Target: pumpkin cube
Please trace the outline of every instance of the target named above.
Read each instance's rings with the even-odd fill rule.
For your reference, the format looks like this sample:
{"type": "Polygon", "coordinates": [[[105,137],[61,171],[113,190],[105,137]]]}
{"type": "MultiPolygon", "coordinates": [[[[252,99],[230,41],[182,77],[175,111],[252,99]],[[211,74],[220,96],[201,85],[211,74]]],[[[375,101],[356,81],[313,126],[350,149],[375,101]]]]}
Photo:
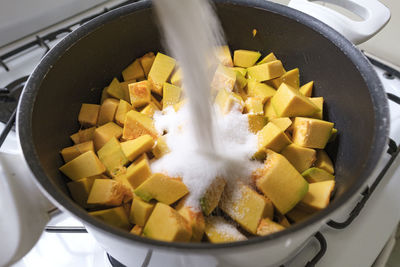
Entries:
{"type": "Polygon", "coordinates": [[[122,150],[127,158],[131,161],[132,161],[140,155],[151,150],[154,145],[154,139],[149,135],[143,135],[139,137],[138,138],[121,143],[121,146],[122,150]]]}
{"type": "Polygon", "coordinates": [[[248,68],[248,72],[247,73],[248,77],[257,81],[261,82],[273,79],[278,77],[284,74],[285,72],[281,61],[279,60],[269,62],[258,65],[253,66],[248,68]]]}
{"type": "Polygon", "coordinates": [[[95,129],[94,134],[93,140],[96,151],[97,151],[106,143],[113,137],[115,137],[118,139],[121,137],[122,133],[122,128],[116,124],[112,122],[109,122],[95,129]]]}
{"type": "Polygon", "coordinates": [[[152,150],[152,152],[155,158],[159,159],[160,158],[164,155],[170,152],[170,151],[166,142],[165,137],[166,136],[161,136],[157,138],[156,144],[152,150]]]}
{"type": "Polygon", "coordinates": [[[98,156],[100,160],[104,165],[107,169],[108,173],[112,176],[116,176],[120,174],[124,170],[124,166],[129,162],[123,151],[119,142],[115,137],[112,137],[102,148],[98,150],[98,156]]]}
{"type": "Polygon", "coordinates": [[[157,138],[157,132],[155,128],[154,129],[153,121],[151,118],[146,115],[141,113],[134,110],[130,110],[126,115],[123,131],[123,138],[126,140],[131,140],[147,134],[151,136],[155,139],[157,138]]]}
{"type": "Polygon", "coordinates": [[[275,57],[274,53],[271,53],[269,54],[262,59],[262,60],[257,63],[257,65],[259,65],[270,62],[275,61],[277,60],[276,55],[275,57]]]}
{"type": "Polygon", "coordinates": [[[270,122],[261,130],[257,133],[258,139],[258,151],[265,151],[266,149],[270,149],[276,152],[279,152],[292,142],[290,140],[287,136],[284,132],[284,131],[274,124],[270,122]]]}
{"type": "Polygon", "coordinates": [[[94,148],[93,141],[90,141],[82,143],[76,145],[65,148],[61,150],[61,154],[65,162],[68,162],[72,160],[78,156],[88,151],[94,151],[94,148]]]}
{"type": "Polygon", "coordinates": [[[176,208],[176,209],[181,216],[186,219],[187,223],[188,222],[192,229],[192,234],[191,241],[194,242],[199,242],[201,241],[204,234],[205,224],[205,220],[202,212],[194,210],[192,207],[185,205],[185,199],[182,199],[178,204],[176,208]]]}
{"type": "Polygon", "coordinates": [[[126,101],[122,99],[121,99],[117,108],[115,116],[115,120],[118,125],[123,126],[124,124],[125,118],[127,113],[131,110],[132,110],[132,106],[126,101]]]}
{"type": "Polygon", "coordinates": [[[172,58],[161,53],[157,53],[157,54],[148,75],[148,79],[150,83],[150,87],[152,92],[162,95],[162,89],[163,85],[168,79],[175,67],[176,61],[176,60],[172,58]]]}
{"type": "Polygon", "coordinates": [[[285,83],[290,86],[296,89],[300,88],[299,87],[299,83],[300,79],[299,74],[299,69],[297,68],[294,69],[284,73],[283,75],[268,82],[275,88],[278,89],[282,83],[285,83]]]}
{"type": "Polygon", "coordinates": [[[140,63],[139,59],[137,59],[122,71],[122,75],[125,81],[134,80],[140,80],[145,78],[145,74],[140,63]]]}
{"type": "Polygon", "coordinates": [[[203,196],[200,200],[200,205],[203,212],[206,216],[210,215],[213,210],[217,207],[220,201],[221,197],[226,185],[226,183],[225,179],[218,177],[210,184],[210,185],[203,196]]]}
{"type": "Polygon", "coordinates": [[[248,114],[247,117],[248,117],[249,131],[255,134],[257,133],[267,124],[268,120],[265,116],[261,115],[248,114]]]}
{"type": "Polygon", "coordinates": [[[322,169],[331,174],[335,173],[334,172],[334,167],[332,161],[327,153],[323,150],[317,150],[317,158],[315,162],[315,167],[322,169]]]}
{"type": "Polygon", "coordinates": [[[296,117],[293,123],[293,133],[292,135],[293,139],[293,143],[305,147],[312,148],[316,148],[323,149],[326,145],[330,137],[332,129],[334,124],[330,122],[325,121],[311,118],[300,117],[296,117]]]}
{"type": "Polygon", "coordinates": [[[269,86],[263,83],[258,82],[254,80],[249,80],[247,86],[248,97],[259,97],[263,100],[262,101],[263,104],[267,102],[276,92],[276,90],[269,86]]]}
{"type": "Polygon", "coordinates": [[[238,241],[242,241],[248,239],[240,232],[239,232],[235,226],[225,220],[223,217],[212,216],[207,218],[206,217],[205,234],[208,240],[212,243],[224,243],[238,241]]]}
{"type": "Polygon", "coordinates": [[[155,206],[155,203],[149,203],[142,200],[138,197],[136,195],[133,199],[131,208],[130,213],[129,219],[131,223],[144,227],[146,223],[153,210],[155,206]]]}
{"type": "Polygon", "coordinates": [[[307,97],[311,97],[314,83],[313,81],[310,82],[300,87],[299,92],[305,96],[307,97]]]}
{"type": "Polygon", "coordinates": [[[87,151],[79,156],[60,167],[59,170],[72,180],[76,181],[80,179],[100,174],[104,173],[106,170],[105,166],[102,163],[98,158],[93,151],[87,151]]]}
{"type": "Polygon", "coordinates": [[[164,83],[163,88],[163,97],[162,101],[163,109],[167,107],[168,106],[173,105],[179,102],[181,95],[181,88],[174,85],[168,83],[164,83]]]}
{"type": "Polygon", "coordinates": [[[220,63],[225,66],[229,67],[233,67],[233,65],[231,53],[229,47],[226,45],[222,46],[220,46],[216,47],[215,52],[216,52],[216,56],[220,63]]]}
{"type": "Polygon", "coordinates": [[[113,122],[115,117],[116,111],[118,107],[119,103],[119,100],[112,98],[108,98],[101,104],[100,108],[99,115],[97,123],[99,126],[103,125],[109,122],[113,122]]]}
{"type": "Polygon", "coordinates": [[[309,185],[309,189],[307,193],[304,197],[299,204],[301,207],[312,212],[321,210],[327,207],[330,201],[330,198],[335,186],[335,180],[328,180],[326,181],[312,183],[309,185]]]}
{"type": "Polygon", "coordinates": [[[128,218],[125,212],[123,207],[122,206],[120,207],[112,208],[110,209],[102,210],[91,212],[89,212],[89,214],[113,226],[129,231],[129,230],[131,226],[128,220],[128,218]]]}
{"type": "Polygon", "coordinates": [[[153,52],[148,52],[150,53],[147,53],[139,59],[139,61],[141,65],[144,72],[146,78],[147,78],[153,63],[155,59],[155,56],[153,52]]]}
{"type": "Polygon", "coordinates": [[[70,137],[72,141],[76,144],[87,142],[93,140],[94,136],[94,133],[96,129],[96,127],[91,127],[91,128],[80,130],[76,133],[71,135],[70,137]]]}
{"type": "Polygon", "coordinates": [[[81,107],[78,117],[78,120],[80,124],[84,127],[88,127],[95,126],[97,123],[98,118],[99,114],[100,106],[95,104],[82,104],[81,107]]]}
{"type": "Polygon", "coordinates": [[[257,235],[264,236],[275,233],[281,231],[285,229],[285,227],[273,221],[269,218],[265,218],[261,220],[259,225],[257,229],[257,235]]]}
{"type": "Polygon", "coordinates": [[[315,162],[316,158],[316,151],[313,149],[302,147],[295,144],[291,144],[284,148],[281,152],[281,154],[295,167],[297,171],[301,173],[308,169],[315,162]]]}
{"type": "Polygon", "coordinates": [[[211,87],[216,90],[219,90],[224,89],[228,91],[232,92],[234,88],[236,80],[236,73],[233,69],[226,67],[222,65],[219,65],[214,75],[213,79],[211,83],[211,87]]]}
{"type": "Polygon", "coordinates": [[[150,103],[151,99],[151,95],[150,86],[149,82],[146,80],[143,81],[129,84],[129,88],[130,100],[131,103],[134,108],[140,107],[150,103]]]}
{"type": "Polygon", "coordinates": [[[69,182],[68,181],[67,186],[70,192],[72,199],[83,208],[90,208],[90,205],[87,204],[88,197],[92,187],[95,178],[87,177],[89,178],[83,178],[76,181],[69,182]]]}
{"type": "Polygon", "coordinates": [[[96,179],[94,182],[88,198],[87,203],[90,204],[109,206],[117,206],[121,205],[124,198],[126,194],[129,194],[126,187],[121,183],[117,181],[110,179],[96,179]]]}
{"type": "Polygon", "coordinates": [[[246,68],[253,66],[261,56],[261,53],[257,52],[258,51],[242,50],[235,50],[234,53],[234,59],[233,57],[234,62],[234,66],[246,68]]]}

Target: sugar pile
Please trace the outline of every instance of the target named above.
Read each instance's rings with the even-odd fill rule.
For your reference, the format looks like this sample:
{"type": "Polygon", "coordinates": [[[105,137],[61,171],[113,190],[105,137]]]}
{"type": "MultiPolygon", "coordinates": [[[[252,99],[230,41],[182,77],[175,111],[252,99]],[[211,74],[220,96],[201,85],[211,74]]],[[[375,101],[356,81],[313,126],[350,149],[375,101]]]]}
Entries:
{"type": "Polygon", "coordinates": [[[195,129],[192,124],[188,105],[184,104],[177,112],[171,107],[166,108],[163,112],[158,112],[154,114],[154,123],[156,128],[159,133],[168,132],[165,136],[167,144],[171,152],[165,155],[151,164],[152,171],[165,173],[171,177],[180,177],[190,191],[186,204],[198,209],[199,207],[199,200],[216,177],[223,177],[228,183],[240,179],[248,182],[251,176],[252,172],[261,167],[259,162],[250,160],[252,156],[257,150],[257,136],[249,132],[247,115],[243,114],[238,111],[233,111],[225,115],[220,112],[218,107],[214,106],[215,114],[214,126],[219,134],[215,136],[217,150],[221,153],[211,155],[199,152],[195,145],[196,141],[195,129]]]}

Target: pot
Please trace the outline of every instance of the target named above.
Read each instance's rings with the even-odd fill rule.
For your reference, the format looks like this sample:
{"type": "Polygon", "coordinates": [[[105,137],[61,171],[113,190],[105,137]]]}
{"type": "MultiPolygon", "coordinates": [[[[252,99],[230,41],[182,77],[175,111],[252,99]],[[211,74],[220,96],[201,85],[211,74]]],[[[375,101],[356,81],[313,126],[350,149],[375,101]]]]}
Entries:
{"type": "MultiPolygon", "coordinates": [[[[59,153],[62,148],[71,145],[68,137],[79,129],[77,118],[81,103],[99,103],[101,90],[133,60],[149,51],[162,51],[159,32],[154,20],[153,10],[150,1],[143,1],[114,10],[87,23],[70,34],[57,44],[42,60],[30,77],[25,87],[18,107],[17,120],[17,129],[24,157],[33,175],[33,179],[47,198],[60,209],[78,218],[108,253],[127,266],[141,265],[149,250],[153,250],[161,265],[194,265],[193,258],[202,257],[202,265],[218,264],[222,266],[275,266],[298,251],[315,232],[330,219],[351,199],[357,196],[383,153],[388,140],[389,120],[387,99],[377,76],[367,59],[350,41],[322,22],[294,9],[265,1],[249,0],[220,0],[215,3],[230,48],[257,50],[265,54],[273,51],[288,69],[299,67],[301,74],[301,83],[315,80],[315,95],[323,96],[326,102],[324,117],[334,122],[340,134],[334,143],[329,145],[328,152],[335,163],[337,187],[334,199],[328,207],[305,221],[280,232],[263,237],[252,238],[246,241],[222,244],[194,243],[169,243],[143,238],[112,227],[92,217],[71,199],[65,183],[69,180],[57,170],[63,163],[59,153]],[[253,38],[252,29],[257,29],[257,34],[253,38]]],[[[378,30],[387,22],[388,18],[379,25],[378,30]]],[[[42,222],[35,227],[44,227],[42,222]]]]}

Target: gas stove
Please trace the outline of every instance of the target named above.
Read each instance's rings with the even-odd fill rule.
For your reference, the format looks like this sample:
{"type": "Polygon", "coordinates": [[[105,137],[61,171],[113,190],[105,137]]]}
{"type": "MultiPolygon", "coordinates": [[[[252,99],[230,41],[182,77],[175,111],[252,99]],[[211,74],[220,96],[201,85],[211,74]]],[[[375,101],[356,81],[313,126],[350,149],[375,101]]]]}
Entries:
{"type": "MultiPolygon", "coordinates": [[[[305,244],[297,254],[290,256],[284,266],[292,267],[309,265],[330,266],[382,266],[387,253],[393,245],[393,236],[400,218],[400,195],[397,191],[400,186],[400,160],[397,156],[399,151],[400,137],[400,72],[380,59],[366,53],[382,82],[388,95],[391,119],[390,142],[387,153],[381,159],[361,194],[356,196],[338,213],[334,216],[335,221],[330,222],[305,244]]],[[[22,158],[16,134],[13,128],[13,118],[19,95],[29,75],[45,53],[71,31],[92,18],[115,7],[136,1],[108,1],[108,2],[38,33],[6,47],[0,48],[0,131],[4,133],[0,137],[0,142],[4,141],[0,149],[0,153],[11,153],[13,160],[7,161],[8,168],[18,170],[18,174],[31,174],[26,165],[20,163],[22,158]]],[[[50,221],[36,246],[21,260],[13,265],[19,267],[28,266],[122,266],[102,249],[86,231],[81,223],[65,212],[56,216],[50,221]]],[[[189,264],[177,256],[169,262],[156,252],[151,252],[144,256],[144,261],[133,263],[129,266],[184,266],[189,264]]],[[[190,262],[191,266],[215,266],[215,262],[202,260],[190,262]]]]}

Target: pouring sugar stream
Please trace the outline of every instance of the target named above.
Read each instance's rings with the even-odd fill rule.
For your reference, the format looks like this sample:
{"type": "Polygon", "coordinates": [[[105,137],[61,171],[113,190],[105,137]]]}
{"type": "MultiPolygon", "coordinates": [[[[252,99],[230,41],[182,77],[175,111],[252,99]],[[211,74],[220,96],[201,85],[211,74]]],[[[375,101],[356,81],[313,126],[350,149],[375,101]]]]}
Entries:
{"type": "Polygon", "coordinates": [[[216,177],[223,177],[227,182],[239,179],[248,180],[254,170],[260,167],[260,163],[250,159],[257,149],[257,136],[248,131],[248,119],[246,115],[234,110],[224,115],[217,106],[212,104],[212,96],[210,86],[218,62],[215,47],[224,43],[223,32],[210,4],[207,0],[195,0],[191,1],[181,0],[155,0],[154,2],[168,49],[177,60],[182,70],[184,78],[184,92],[189,100],[176,112],[171,106],[154,115],[155,127],[160,134],[165,133],[165,140],[171,152],[152,163],[151,167],[153,172],[162,172],[172,177],[180,177],[190,191],[186,204],[198,209],[200,199],[216,177]]]}

